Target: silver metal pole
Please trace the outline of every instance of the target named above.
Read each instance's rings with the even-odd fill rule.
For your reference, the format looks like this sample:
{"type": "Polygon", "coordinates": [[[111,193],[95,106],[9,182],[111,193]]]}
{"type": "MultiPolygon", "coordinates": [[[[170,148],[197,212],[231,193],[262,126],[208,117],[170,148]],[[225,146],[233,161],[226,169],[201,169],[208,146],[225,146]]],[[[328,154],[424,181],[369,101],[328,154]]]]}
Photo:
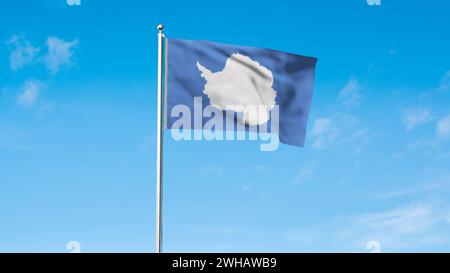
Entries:
{"type": "Polygon", "coordinates": [[[161,254],[162,250],[162,242],[163,236],[162,227],[163,229],[162,220],[162,191],[163,159],[163,138],[164,134],[162,126],[163,110],[162,108],[163,104],[162,86],[163,82],[163,55],[164,37],[163,32],[164,26],[160,24],[157,26],[158,32],[158,63],[157,96],[157,148],[156,171],[156,252],[161,254]]]}

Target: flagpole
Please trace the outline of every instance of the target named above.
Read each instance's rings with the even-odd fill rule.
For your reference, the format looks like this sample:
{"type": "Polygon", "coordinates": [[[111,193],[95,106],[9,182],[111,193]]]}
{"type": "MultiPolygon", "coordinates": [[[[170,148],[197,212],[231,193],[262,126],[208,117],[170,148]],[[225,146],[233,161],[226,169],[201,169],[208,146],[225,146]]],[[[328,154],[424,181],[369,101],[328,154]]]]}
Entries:
{"type": "Polygon", "coordinates": [[[157,96],[157,148],[156,171],[156,252],[161,254],[162,250],[163,235],[162,214],[162,194],[163,156],[163,138],[164,134],[162,126],[163,96],[162,97],[163,79],[163,52],[164,36],[163,32],[164,26],[161,24],[157,26],[158,34],[158,53],[157,96]]]}

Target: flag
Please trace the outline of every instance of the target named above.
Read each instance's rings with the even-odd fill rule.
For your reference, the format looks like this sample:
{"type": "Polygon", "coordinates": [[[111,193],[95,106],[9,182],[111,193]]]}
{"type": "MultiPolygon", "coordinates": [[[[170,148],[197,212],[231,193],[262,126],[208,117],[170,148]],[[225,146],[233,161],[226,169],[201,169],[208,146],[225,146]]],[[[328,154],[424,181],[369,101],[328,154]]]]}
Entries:
{"type": "Polygon", "coordinates": [[[222,130],[251,130],[255,128],[263,128],[269,133],[277,133],[282,143],[304,147],[308,116],[312,98],[316,58],[303,56],[274,50],[251,47],[224,44],[206,41],[198,41],[174,39],[166,39],[165,125],[166,129],[202,129],[211,128],[211,118],[224,119],[213,125],[217,131],[218,124],[222,125],[231,120],[236,124],[232,128],[227,127],[222,130]],[[195,117],[188,121],[180,122],[181,113],[198,111],[200,108],[203,115],[195,117]]]}

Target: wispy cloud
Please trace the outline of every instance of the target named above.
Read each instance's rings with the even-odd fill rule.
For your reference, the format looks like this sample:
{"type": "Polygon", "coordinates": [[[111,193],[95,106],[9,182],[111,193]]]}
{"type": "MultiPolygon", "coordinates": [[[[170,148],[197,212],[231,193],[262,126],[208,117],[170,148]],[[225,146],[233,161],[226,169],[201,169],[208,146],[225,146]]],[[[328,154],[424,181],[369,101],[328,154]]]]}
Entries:
{"type": "Polygon", "coordinates": [[[420,125],[428,122],[432,120],[433,118],[429,111],[420,107],[412,107],[414,108],[409,108],[404,111],[403,118],[403,123],[406,129],[406,130],[410,131],[420,125]]]}
{"type": "Polygon", "coordinates": [[[339,96],[340,100],[342,101],[345,106],[358,106],[360,102],[361,97],[360,90],[360,86],[359,82],[356,78],[352,77],[341,90],[339,96]]]}
{"type": "Polygon", "coordinates": [[[47,44],[48,50],[47,54],[44,57],[44,62],[47,68],[54,74],[58,73],[60,69],[66,67],[70,67],[73,63],[72,56],[73,58],[73,52],[74,48],[78,45],[78,40],[66,41],[57,37],[48,37],[46,44],[47,44]]]}
{"type": "Polygon", "coordinates": [[[341,146],[342,146],[338,153],[342,156],[348,156],[353,157],[361,154],[364,148],[370,145],[370,144],[376,136],[377,134],[367,128],[353,128],[352,132],[348,135],[342,138],[340,142],[341,146]]]}
{"type": "Polygon", "coordinates": [[[38,47],[34,47],[22,33],[18,35],[15,35],[10,38],[7,43],[11,46],[11,51],[9,59],[11,70],[16,71],[31,64],[36,63],[42,64],[53,74],[57,74],[60,70],[60,69],[69,67],[73,65],[73,60],[74,50],[78,44],[78,40],[66,41],[60,38],[51,36],[47,38],[45,46],[47,49],[45,54],[39,54],[42,50],[38,47]]]}
{"type": "Polygon", "coordinates": [[[314,177],[315,173],[314,172],[313,167],[310,163],[310,165],[304,166],[299,170],[294,179],[294,184],[297,184],[302,183],[314,177]]]}
{"type": "Polygon", "coordinates": [[[11,37],[7,43],[12,46],[12,48],[9,59],[10,65],[11,70],[16,71],[24,67],[33,63],[39,51],[39,48],[34,47],[23,34],[19,34],[21,35],[16,35],[11,37]]]}
{"type": "Polygon", "coordinates": [[[66,3],[70,6],[80,6],[81,4],[81,0],[66,0],[66,3]]]}
{"type": "Polygon", "coordinates": [[[28,108],[32,107],[35,103],[39,96],[40,90],[39,84],[38,82],[33,80],[29,80],[24,83],[21,94],[20,93],[17,99],[18,106],[19,105],[28,108]]]}
{"type": "Polygon", "coordinates": [[[450,227],[450,208],[447,203],[437,200],[428,200],[408,203],[401,205],[365,213],[348,215],[341,215],[317,225],[303,227],[283,232],[284,236],[289,242],[305,249],[327,249],[327,251],[346,251],[366,252],[367,242],[376,241],[384,251],[402,251],[414,248],[434,249],[439,246],[444,246],[449,243],[450,227]]]}
{"type": "Polygon", "coordinates": [[[322,117],[314,120],[309,136],[312,140],[312,147],[319,150],[323,150],[331,147],[337,149],[339,154],[343,156],[349,155],[354,156],[360,153],[362,148],[368,145],[369,141],[373,139],[373,133],[368,129],[360,126],[358,118],[352,115],[345,113],[339,113],[339,112],[327,117],[322,117]]]}
{"type": "Polygon", "coordinates": [[[448,149],[448,145],[446,143],[450,137],[450,114],[446,115],[448,116],[443,117],[436,122],[434,134],[432,136],[419,138],[413,142],[408,144],[407,148],[408,150],[423,149],[426,153],[430,154],[430,153],[434,154],[436,159],[444,159],[449,157],[450,153],[448,149]]]}
{"type": "Polygon", "coordinates": [[[402,197],[432,191],[438,189],[443,186],[441,185],[443,184],[435,182],[437,183],[432,183],[421,185],[411,187],[404,189],[397,190],[381,194],[381,195],[377,196],[377,198],[384,199],[389,199],[402,197]]]}
{"type": "Polygon", "coordinates": [[[450,174],[446,174],[440,175],[434,178],[428,178],[424,181],[420,183],[413,185],[409,185],[403,188],[392,190],[384,189],[383,193],[376,196],[375,199],[390,199],[406,197],[433,192],[440,192],[445,191],[450,189],[450,174]]]}
{"type": "Polygon", "coordinates": [[[381,230],[392,232],[395,234],[405,234],[418,232],[423,230],[431,225],[433,225],[437,218],[434,212],[434,207],[428,204],[414,204],[377,213],[365,214],[357,217],[355,222],[359,225],[364,227],[370,231],[374,231],[377,232],[381,230]]]}
{"type": "Polygon", "coordinates": [[[450,91],[450,70],[448,71],[447,71],[441,79],[438,89],[438,91],[443,92],[445,92],[450,91]]]}
{"type": "Polygon", "coordinates": [[[438,121],[437,127],[436,132],[437,130],[437,135],[442,138],[446,138],[450,137],[450,114],[438,121]]]}
{"type": "Polygon", "coordinates": [[[328,144],[329,142],[333,141],[336,136],[337,132],[336,133],[336,128],[333,126],[332,121],[330,118],[318,118],[314,120],[313,125],[311,132],[311,135],[314,140],[313,141],[312,145],[314,148],[321,149],[325,148],[328,144]]]}
{"type": "Polygon", "coordinates": [[[411,246],[440,245],[448,243],[448,233],[447,231],[450,227],[448,221],[449,209],[447,205],[441,202],[430,201],[428,202],[416,202],[395,208],[373,213],[362,214],[347,220],[348,224],[341,232],[342,239],[347,240],[353,240],[355,245],[361,245],[370,240],[376,240],[380,242],[383,247],[393,250],[406,249],[411,246]]]}

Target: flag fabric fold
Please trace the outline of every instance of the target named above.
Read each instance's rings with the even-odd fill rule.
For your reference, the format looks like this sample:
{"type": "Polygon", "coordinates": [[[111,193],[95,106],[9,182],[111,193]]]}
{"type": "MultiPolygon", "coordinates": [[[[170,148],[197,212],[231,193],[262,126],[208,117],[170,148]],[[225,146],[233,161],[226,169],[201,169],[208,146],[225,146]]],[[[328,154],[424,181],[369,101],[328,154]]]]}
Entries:
{"type": "MultiPolygon", "coordinates": [[[[266,126],[267,131],[277,133],[281,142],[289,145],[304,146],[309,111],[313,95],[314,77],[317,59],[299,55],[267,49],[224,44],[206,41],[197,41],[174,39],[167,39],[166,54],[165,125],[167,129],[174,129],[180,116],[173,115],[174,106],[184,105],[193,111],[197,104],[201,103],[201,108],[212,107],[218,112],[228,112],[235,113],[232,121],[244,124],[243,128],[247,129],[262,126],[266,126]],[[278,118],[276,129],[273,124],[274,118],[278,118]],[[276,116],[274,109],[279,110],[276,116]],[[193,99],[201,98],[200,102],[193,99]],[[243,108],[250,110],[244,112],[243,108]]],[[[203,129],[210,119],[206,116],[197,121],[192,121],[183,129],[203,129]]]]}

